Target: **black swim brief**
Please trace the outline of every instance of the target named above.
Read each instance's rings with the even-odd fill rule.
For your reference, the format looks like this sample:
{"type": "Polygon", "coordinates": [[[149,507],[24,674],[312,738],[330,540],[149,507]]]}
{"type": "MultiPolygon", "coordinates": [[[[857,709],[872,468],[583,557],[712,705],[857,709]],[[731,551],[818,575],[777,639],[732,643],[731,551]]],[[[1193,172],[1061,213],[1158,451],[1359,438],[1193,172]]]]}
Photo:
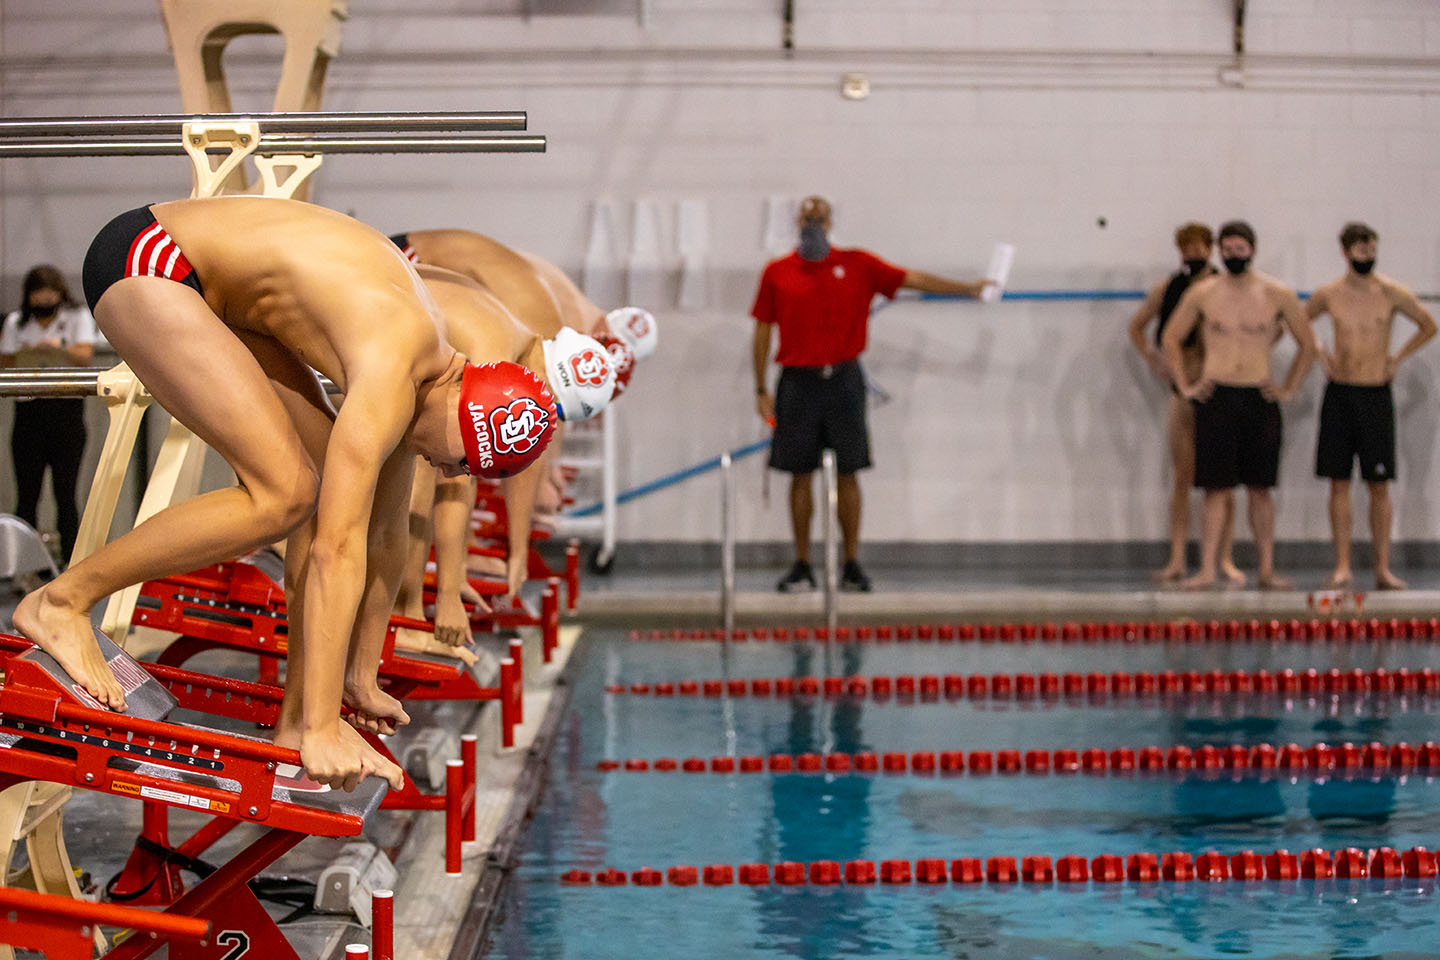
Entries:
{"type": "Polygon", "coordinates": [[[412,263],[419,263],[419,259],[413,247],[410,243],[408,233],[400,233],[389,236],[389,238],[412,263]]]}
{"type": "Polygon", "coordinates": [[[1391,385],[1359,385],[1330,382],[1326,387],[1321,409],[1316,459],[1316,476],[1338,480],[1348,480],[1352,475],[1355,457],[1359,457],[1361,477],[1368,483],[1394,480],[1396,465],[1396,419],[1391,385]]]}
{"type": "Polygon", "coordinates": [[[1277,481],[1282,431],[1281,412],[1276,402],[1265,399],[1258,388],[1217,385],[1208,400],[1195,404],[1195,486],[1207,490],[1229,489],[1239,485],[1260,488],[1274,487],[1277,481]]]}
{"type": "Polygon", "coordinates": [[[166,278],[191,287],[203,296],[203,287],[193,267],[175,242],[146,205],[120,214],[104,226],[93,239],[85,258],[82,276],[85,297],[92,314],[103,295],[112,285],[122,279],[137,276],[154,276],[166,278]]]}

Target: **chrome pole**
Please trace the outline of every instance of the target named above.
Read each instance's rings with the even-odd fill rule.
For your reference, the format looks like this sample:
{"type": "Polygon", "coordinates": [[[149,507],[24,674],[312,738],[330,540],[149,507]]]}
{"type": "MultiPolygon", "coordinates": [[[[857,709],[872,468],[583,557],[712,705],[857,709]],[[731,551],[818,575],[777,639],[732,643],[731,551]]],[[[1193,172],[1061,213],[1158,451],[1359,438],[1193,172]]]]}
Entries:
{"type": "MultiPolygon", "coordinates": [[[[537,153],[545,151],[546,141],[543,136],[482,136],[437,134],[428,137],[386,136],[360,137],[291,137],[262,135],[255,152],[260,154],[490,153],[537,153]]],[[[155,156],[183,155],[186,151],[178,138],[134,138],[119,140],[70,140],[46,136],[32,139],[0,140],[0,158],[155,156]]],[[[218,145],[209,148],[206,152],[225,153],[229,147],[218,145]]]]}
{"type": "MultiPolygon", "coordinates": [[[[47,368],[13,368],[0,370],[0,398],[20,399],[46,397],[91,397],[97,395],[99,388],[98,377],[106,369],[99,367],[51,367],[47,368]]],[[[328,393],[336,394],[340,393],[339,387],[323,375],[319,380],[328,393]]]]}
{"type": "Polygon", "coordinates": [[[721,553],[721,618],[727,641],[734,624],[735,539],[734,518],[734,485],[732,456],[727,452],[720,457],[721,489],[721,522],[722,530],[721,553]]]}
{"type": "Polygon", "coordinates": [[[229,114],[185,114],[0,118],[0,138],[21,137],[158,134],[177,135],[184,123],[219,124],[254,121],[279,134],[316,131],[343,132],[471,130],[525,130],[528,125],[526,111],[487,111],[482,112],[320,112],[229,114]]]}
{"type": "Polygon", "coordinates": [[[824,488],[824,521],[823,525],[825,574],[824,579],[824,601],[826,624],[830,631],[834,632],[838,621],[837,597],[838,593],[838,546],[836,538],[838,498],[836,465],[834,451],[826,449],[822,456],[822,480],[824,488]]]}

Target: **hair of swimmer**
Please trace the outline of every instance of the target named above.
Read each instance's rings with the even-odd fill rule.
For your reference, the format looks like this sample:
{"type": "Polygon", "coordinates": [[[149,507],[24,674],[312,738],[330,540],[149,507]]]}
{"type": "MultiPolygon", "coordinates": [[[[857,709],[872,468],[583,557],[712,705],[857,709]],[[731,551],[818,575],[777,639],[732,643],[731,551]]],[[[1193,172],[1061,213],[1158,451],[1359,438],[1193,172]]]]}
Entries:
{"type": "Polygon", "coordinates": [[[1212,231],[1207,225],[1192,221],[1183,224],[1175,230],[1174,239],[1176,247],[1182,249],[1195,243],[1209,250],[1213,245],[1214,239],[1212,231]]]}
{"type": "Polygon", "coordinates": [[[818,195],[811,195],[803,199],[799,206],[797,220],[802,224],[812,221],[822,222],[828,231],[831,224],[832,214],[832,207],[828,200],[818,195]]]}
{"type": "Polygon", "coordinates": [[[1238,237],[1246,241],[1252,249],[1256,247],[1256,239],[1254,229],[1248,222],[1241,220],[1231,220],[1221,225],[1217,235],[1217,241],[1222,243],[1228,237],[1238,237]]]}
{"type": "Polygon", "coordinates": [[[1338,238],[1343,249],[1347,250],[1352,246],[1358,243],[1366,243],[1378,240],[1378,235],[1374,229],[1367,224],[1358,221],[1345,224],[1338,238]]]}

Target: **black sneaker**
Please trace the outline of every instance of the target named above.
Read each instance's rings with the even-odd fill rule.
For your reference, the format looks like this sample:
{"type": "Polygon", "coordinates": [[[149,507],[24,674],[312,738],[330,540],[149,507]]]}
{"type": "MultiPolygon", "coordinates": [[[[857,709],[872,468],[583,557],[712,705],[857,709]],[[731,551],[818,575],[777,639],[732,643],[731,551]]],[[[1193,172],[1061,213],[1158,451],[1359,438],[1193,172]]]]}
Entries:
{"type": "Polygon", "coordinates": [[[840,590],[847,592],[871,592],[871,582],[856,561],[850,560],[845,563],[839,585],[840,590]]]}
{"type": "Polygon", "coordinates": [[[778,582],[776,586],[777,591],[784,593],[808,591],[816,589],[816,582],[810,564],[805,561],[797,560],[787,575],[778,582]]]}

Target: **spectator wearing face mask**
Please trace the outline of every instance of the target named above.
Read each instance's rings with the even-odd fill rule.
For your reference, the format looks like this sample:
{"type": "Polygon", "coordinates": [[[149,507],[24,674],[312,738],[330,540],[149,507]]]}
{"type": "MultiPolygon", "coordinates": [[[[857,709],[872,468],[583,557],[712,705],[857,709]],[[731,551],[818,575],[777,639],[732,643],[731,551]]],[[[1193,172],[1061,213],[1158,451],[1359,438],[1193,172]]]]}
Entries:
{"type": "MultiPolygon", "coordinates": [[[[67,562],[74,546],[79,524],[76,495],[77,478],[87,438],[82,399],[52,397],[17,401],[11,443],[17,494],[16,514],[32,526],[37,524],[37,510],[45,469],[50,469],[63,557],[67,562]]],[[[54,266],[42,265],[32,268],[24,277],[20,308],[6,316],[0,334],[0,368],[32,367],[89,366],[97,337],[91,313],[72,297],[62,273],[54,266]]]]}
{"type": "Polygon", "coordinates": [[[1344,226],[1338,241],[1349,268],[1343,276],[1317,289],[1308,302],[1307,314],[1314,321],[1327,313],[1332,320],[1333,350],[1316,338],[1317,355],[1328,380],[1321,409],[1315,473],[1331,482],[1329,510],[1337,561],[1329,584],[1334,589],[1352,584],[1350,486],[1356,459],[1370,494],[1370,519],[1377,589],[1402,589],[1407,585],[1391,571],[1389,564],[1392,509],[1388,486],[1396,471],[1396,418],[1391,386],[1398,365],[1436,334],[1436,322],[1411,291],[1386,275],[1374,272],[1378,246],[1377,233],[1366,224],[1352,222],[1344,226]],[[1392,325],[1397,314],[1413,322],[1418,328],[1397,352],[1391,353],[1392,325]]]}
{"type": "Polygon", "coordinates": [[[857,561],[861,499],[856,472],[871,465],[865,405],[866,388],[858,357],[865,348],[871,302],[877,293],[891,299],[900,289],[979,298],[989,281],[954,281],[893,265],[862,249],[830,248],[831,206],[823,197],[811,196],[801,202],[797,223],[799,240],[796,251],[765,266],[751,314],[756,321],[753,350],[757,413],[774,427],[769,466],[792,475],[790,503],[796,562],[776,588],[783,592],[810,590],[816,586],[809,558],[813,474],[826,447],[835,451],[837,472],[837,511],[843,539],[844,565],[839,587],[848,591],[869,591],[872,585],[857,561]],[[773,397],[766,381],[772,330],[779,328],[778,362],[783,368],[773,397]]]}

